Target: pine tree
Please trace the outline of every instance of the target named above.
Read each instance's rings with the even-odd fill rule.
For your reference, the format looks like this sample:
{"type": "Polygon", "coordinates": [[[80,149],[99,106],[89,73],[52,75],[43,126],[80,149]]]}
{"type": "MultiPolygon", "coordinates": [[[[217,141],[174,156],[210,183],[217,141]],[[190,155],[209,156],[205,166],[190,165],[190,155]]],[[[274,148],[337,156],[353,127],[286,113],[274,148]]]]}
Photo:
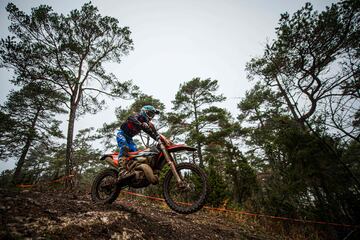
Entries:
{"type": "Polygon", "coordinates": [[[26,159],[28,152],[34,144],[43,143],[50,143],[51,137],[62,137],[59,127],[60,122],[54,119],[55,113],[64,113],[65,111],[58,105],[58,101],[64,100],[64,96],[53,90],[47,86],[36,83],[30,83],[19,90],[10,93],[6,102],[1,108],[1,112],[2,120],[0,142],[1,140],[0,150],[2,159],[12,158],[14,157],[18,158],[17,165],[13,178],[16,183],[19,179],[20,173],[26,159]]]}
{"type": "Polygon", "coordinates": [[[211,80],[210,78],[203,80],[199,78],[193,78],[191,81],[181,84],[173,102],[173,108],[174,112],[170,114],[169,119],[171,122],[173,131],[178,131],[186,136],[187,143],[196,145],[199,162],[200,167],[204,167],[203,152],[203,147],[206,139],[206,135],[216,127],[218,121],[219,113],[221,113],[221,109],[212,105],[224,101],[225,97],[222,95],[215,95],[218,88],[218,80],[211,80]]]}
{"type": "Polygon", "coordinates": [[[130,35],[129,27],[120,27],[117,19],[100,15],[98,9],[90,3],[84,4],[80,10],[73,10],[67,15],[54,13],[50,6],[43,5],[32,9],[30,16],[21,11],[13,4],[9,3],[6,8],[9,13],[9,18],[11,22],[9,29],[12,35],[0,41],[0,66],[14,69],[15,77],[12,82],[21,86],[30,82],[44,82],[52,88],[66,95],[67,99],[63,102],[69,111],[66,154],[66,170],[69,175],[73,166],[72,157],[72,150],[74,131],[74,126],[76,117],[86,113],[95,113],[104,107],[104,101],[99,98],[98,94],[104,94],[116,97],[126,97],[128,93],[137,90],[130,82],[119,82],[114,75],[107,73],[104,67],[104,63],[109,61],[120,62],[123,56],[128,54],[133,48],[133,44],[130,35]]]}

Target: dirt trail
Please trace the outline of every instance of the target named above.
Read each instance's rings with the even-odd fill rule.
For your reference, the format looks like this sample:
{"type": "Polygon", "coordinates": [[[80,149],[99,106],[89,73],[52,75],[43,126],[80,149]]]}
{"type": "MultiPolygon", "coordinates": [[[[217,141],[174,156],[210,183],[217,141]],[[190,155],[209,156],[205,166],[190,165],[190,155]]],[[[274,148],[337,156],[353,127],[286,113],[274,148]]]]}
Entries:
{"type": "Polygon", "coordinates": [[[92,203],[87,195],[79,196],[61,193],[45,193],[27,190],[18,192],[10,192],[0,188],[0,212],[1,218],[0,239],[23,239],[27,238],[40,239],[273,239],[269,236],[264,236],[250,231],[236,221],[230,221],[221,215],[211,214],[204,210],[190,215],[183,215],[175,213],[160,203],[149,201],[141,201],[124,196],[111,205],[97,205],[92,203]]]}

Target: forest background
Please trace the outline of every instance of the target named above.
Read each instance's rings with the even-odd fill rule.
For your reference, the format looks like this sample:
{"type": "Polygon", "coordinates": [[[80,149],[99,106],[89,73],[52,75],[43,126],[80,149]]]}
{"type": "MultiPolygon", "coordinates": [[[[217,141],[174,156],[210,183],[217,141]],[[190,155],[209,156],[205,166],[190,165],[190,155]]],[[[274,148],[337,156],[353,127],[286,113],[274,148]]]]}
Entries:
{"type": "MultiPolygon", "coordinates": [[[[15,86],[1,106],[0,156],[3,160],[16,159],[16,169],[2,172],[1,184],[21,183],[34,184],[72,174],[75,175],[73,187],[87,187],[95,173],[104,166],[97,160],[104,151],[93,145],[95,140],[107,149],[115,150],[114,131],[128,115],[139,110],[145,104],[151,104],[163,111],[156,121],[158,130],[176,142],[184,142],[197,148],[196,154],[178,157],[179,161],[194,161],[207,171],[212,188],[208,203],[213,206],[219,206],[228,201],[231,207],[269,214],[287,216],[292,218],[313,219],[355,225],[359,223],[360,177],[359,161],[360,151],[360,110],[359,47],[360,28],[359,1],[341,1],[330,5],[321,11],[316,11],[310,3],[305,4],[293,14],[282,13],[275,31],[275,37],[264,45],[263,53],[249,59],[246,64],[247,77],[250,81],[248,91],[238,101],[231,113],[223,104],[229,96],[222,94],[220,81],[212,76],[203,77],[194,75],[189,79],[183,79],[173,96],[170,107],[165,105],[158,96],[169,93],[162,85],[158,93],[147,93],[141,85],[129,80],[120,80],[108,70],[109,62],[122,63],[137,48],[131,37],[131,29],[120,25],[118,19],[102,15],[97,7],[90,3],[68,13],[60,14],[44,5],[35,8],[27,14],[10,2],[6,7],[11,23],[9,37],[1,38],[0,49],[0,65],[14,74],[10,82],[15,86]],[[75,131],[79,118],[91,118],[93,114],[101,115],[106,102],[119,98],[128,100],[129,104],[116,108],[114,121],[108,121],[99,128],[87,128],[75,131]],[[59,114],[66,116],[64,132],[60,127],[59,114]]],[[[148,193],[157,193],[159,189],[151,188],[148,193]]],[[[232,87],[241,88],[235,81],[232,87]]],[[[167,85],[175,85],[169,79],[167,85]]],[[[156,81],[147,84],[156,85],[156,81]]]]}

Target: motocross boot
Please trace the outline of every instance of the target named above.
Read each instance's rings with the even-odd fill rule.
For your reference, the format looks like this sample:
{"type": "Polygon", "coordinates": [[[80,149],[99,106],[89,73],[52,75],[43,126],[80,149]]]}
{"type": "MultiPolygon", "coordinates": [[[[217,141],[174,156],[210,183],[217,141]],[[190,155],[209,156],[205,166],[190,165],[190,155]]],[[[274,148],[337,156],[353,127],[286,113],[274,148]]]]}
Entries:
{"type": "Polygon", "coordinates": [[[120,157],[119,160],[119,173],[118,178],[120,179],[124,177],[127,173],[126,164],[126,157],[124,156],[122,157],[120,157]]]}

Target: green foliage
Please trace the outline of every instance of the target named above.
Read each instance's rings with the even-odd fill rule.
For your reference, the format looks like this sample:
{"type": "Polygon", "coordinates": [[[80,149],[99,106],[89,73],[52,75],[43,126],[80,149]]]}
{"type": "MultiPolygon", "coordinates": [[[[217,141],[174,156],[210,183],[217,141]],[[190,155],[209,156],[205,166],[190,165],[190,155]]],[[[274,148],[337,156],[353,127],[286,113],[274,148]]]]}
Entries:
{"type": "Polygon", "coordinates": [[[218,80],[211,80],[210,78],[203,80],[199,78],[194,78],[190,81],[185,83],[180,86],[180,91],[178,91],[175,97],[175,101],[173,101],[174,106],[174,110],[182,110],[188,112],[193,112],[197,108],[205,104],[209,104],[224,101],[225,97],[221,95],[214,95],[218,88],[218,80]],[[191,106],[195,104],[195,107],[191,106]]]}
{"type": "Polygon", "coordinates": [[[206,141],[205,156],[209,164],[208,168],[210,181],[215,185],[215,190],[212,194],[211,198],[219,198],[217,201],[212,199],[213,203],[219,204],[231,200],[228,205],[242,206],[250,197],[257,185],[255,172],[239,149],[239,142],[244,134],[244,128],[241,128],[240,124],[232,119],[231,114],[224,110],[223,109],[218,117],[218,127],[217,131],[212,131],[208,136],[206,141]],[[224,186],[222,185],[222,181],[227,184],[224,186]]]}
{"type": "Polygon", "coordinates": [[[320,13],[313,11],[312,5],[308,3],[301,9],[291,16],[286,13],[282,15],[276,30],[277,37],[272,43],[267,45],[263,56],[259,58],[254,58],[248,63],[247,68],[251,77],[260,77],[263,84],[272,88],[281,95],[294,119],[303,127],[312,123],[312,127],[316,128],[314,124],[322,124],[333,131],[344,140],[352,139],[359,141],[359,128],[355,125],[358,108],[356,107],[359,100],[359,43],[356,39],[360,36],[360,7],[357,1],[343,1],[330,6],[324,11],[320,13]]]}
{"type": "Polygon", "coordinates": [[[263,211],[277,215],[284,215],[299,218],[303,217],[337,222],[358,223],[359,185],[355,178],[359,176],[358,157],[354,157],[359,139],[359,130],[357,126],[359,95],[355,87],[358,83],[359,63],[359,45],[355,38],[359,33],[359,1],[342,1],[329,7],[321,13],[314,11],[309,3],[291,16],[287,13],[282,15],[276,33],[276,39],[267,45],[262,57],[252,59],[247,66],[250,80],[259,79],[254,87],[246,93],[246,97],[237,105],[242,112],[238,117],[243,127],[244,139],[249,150],[244,154],[256,171],[258,185],[247,204],[258,211],[263,211]]]}
{"type": "Polygon", "coordinates": [[[73,10],[68,15],[58,14],[52,11],[51,7],[43,5],[33,9],[30,15],[20,11],[14,4],[10,3],[6,7],[11,23],[9,30],[13,35],[0,40],[0,66],[13,69],[15,76],[12,82],[21,86],[30,83],[44,83],[50,88],[66,95],[67,99],[63,103],[69,110],[69,119],[67,139],[66,157],[67,175],[71,172],[73,166],[72,151],[75,118],[86,113],[95,113],[104,108],[104,99],[99,98],[99,94],[104,94],[114,97],[120,97],[124,98],[138,93],[138,88],[129,81],[125,82],[118,81],[115,76],[105,70],[104,63],[112,61],[119,63],[124,55],[128,54],[133,48],[133,44],[128,27],[120,27],[117,19],[100,15],[98,9],[90,3],[84,4],[80,10],[73,10]]]}
{"type": "Polygon", "coordinates": [[[96,166],[99,161],[99,160],[101,153],[98,149],[93,149],[91,145],[96,135],[92,134],[93,128],[86,128],[88,129],[83,129],[79,131],[75,138],[74,145],[73,144],[74,152],[74,167],[78,175],[81,176],[83,172],[84,172],[96,166]]]}
{"type": "MultiPolygon", "coordinates": [[[[267,45],[262,57],[251,59],[247,66],[249,78],[258,80],[238,105],[239,113],[236,121],[229,112],[214,105],[226,99],[221,94],[217,96],[218,84],[217,80],[195,78],[181,84],[173,102],[173,112],[164,113],[165,106],[159,100],[148,95],[138,94],[137,89],[127,82],[121,83],[104,71],[103,61],[118,61],[133,48],[128,28],[120,28],[116,19],[99,16],[97,9],[90,4],[85,4],[81,10],[74,10],[67,16],[54,14],[50,7],[44,6],[34,9],[30,17],[20,11],[12,4],[7,5],[12,23],[10,28],[15,37],[2,40],[0,46],[1,66],[14,68],[17,77],[12,81],[24,87],[20,91],[11,93],[7,102],[0,110],[0,157],[5,158],[20,145],[26,144],[26,135],[33,140],[21,177],[23,183],[34,183],[53,180],[67,174],[64,160],[67,156],[67,147],[53,144],[49,136],[60,136],[57,129],[58,123],[52,120],[53,112],[63,111],[56,102],[66,102],[74,117],[87,112],[95,113],[103,102],[89,93],[96,91],[124,97],[124,93],[135,93],[135,101],[127,108],[119,107],[116,111],[117,122],[107,124],[94,136],[91,129],[81,130],[71,145],[73,169],[77,186],[89,186],[93,175],[103,166],[97,160],[101,153],[90,145],[95,139],[103,138],[110,149],[116,146],[110,142],[115,139],[113,132],[131,114],[139,111],[143,105],[152,105],[163,111],[156,125],[175,140],[196,146],[199,163],[206,170],[212,190],[207,203],[220,207],[229,200],[229,205],[275,215],[352,224],[359,224],[360,201],[359,186],[356,180],[360,178],[359,111],[359,1],[340,1],[319,14],[308,4],[291,16],[287,13],[282,15],[276,33],[276,39],[267,45]],[[43,115],[37,116],[42,122],[31,127],[38,105],[43,115]],[[97,82],[104,87],[94,89],[90,82],[97,82]],[[56,85],[61,91],[54,91],[56,85]]],[[[145,189],[146,193],[152,195],[162,195],[162,184],[145,189]]],[[[1,184],[8,184],[10,171],[6,171],[0,179],[1,184]]],[[[176,158],[178,162],[193,160],[190,156],[178,154],[176,158]]],[[[160,174],[160,183],[169,169],[167,165],[160,174]]]]}
{"type": "Polygon", "coordinates": [[[181,85],[179,90],[177,93],[173,102],[173,108],[176,112],[171,113],[168,119],[171,126],[169,133],[186,134],[186,143],[191,145],[195,144],[197,148],[197,152],[199,160],[200,166],[204,166],[202,151],[207,135],[215,128],[221,118],[220,115],[223,114],[223,110],[211,105],[225,100],[224,95],[215,95],[218,88],[218,81],[209,79],[202,80],[199,78],[193,78],[192,80],[181,85]]]}
{"type": "MultiPolygon", "coordinates": [[[[71,96],[78,97],[85,103],[85,99],[98,101],[94,97],[87,95],[78,95],[84,90],[95,91],[105,90],[108,86],[114,89],[131,90],[128,83],[122,85],[114,79],[113,74],[106,74],[103,63],[109,61],[120,62],[122,57],[132,50],[133,46],[128,27],[121,28],[117,19],[110,17],[103,17],[98,13],[98,9],[90,3],[85,4],[80,10],[73,10],[67,16],[53,12],[51,7],[44,5],[32,9],[31,15],[22,12],[13,4],[9,2],[7,9],[11,23],[9,29],[13,36],[1,40],[1,66],[14,68],[17,78],[12,81],[21,85],[23,81],[45,81],[56,86],[61,87],[63,91],[71,96]],[[87,87],[91,81],[100,81],[102,87],[92,89],[87,87]]],[[[95,105],[91,102],[94,107],[101,107],[100,101],[95,105]]],[[[127,92],[119,91],[120,95],[127,92]]]]}
{"type": "MultiPolygon", "coordinates": [[[[64,161],[66,150],[66,145],[55,145],[39,144],[30,150],[29,156],[24,166],[23,172],[20,177],[22,183],[33,184],[39,183],[39,182],[51,185],[51,181],[58,179],[66,175],[65,163],[64,161]]],[[[71,174],[74,175],[73,181],[76,187],[89,187],[94,176],[100,169],[104,167],[103,163],[99,159],[101,154],[99,150],[95,149],[91,146],[94,136],[92,132],[93,129],[81,129],[75,138],[73,152],[74,150],[74,168],[71,174]]]]}
{"type": "MultiPolygon", "coordinates": [[[[104,144],[107,149],[114,149],[115,146],[116,148],[115,135],[114,131],[117,129],[120,129],[121,124],[126,121],[129,116],[136,113],[139,113],[141,109],[144,105],[153,105],[156,109],[160,110],[160,115],[152,120],[158,131],[165,127],[166,121],[166,114],[164,113],[165,105],[161,101],[157,99],[152,96],[144,94],[140,94],[139,96],[135,98],[133,103],[127,108],[118,107],[115,112],[117,120],[111,123],[105,123],[102,128],[97,130],[98,134],[97,133],[97,138],[102,139],[104,144]]],[[[142,136],[147,140],[145,144],[149,145],[150,141],[149,136],[142,136]]]]}
{"type": "Polygon", "coordinates": [[[211,189],[210,193],[208,197],[207,203],[214,207],[218,207],[222,205],[225,201],[227,201],[230,196],[229,187],[230,183],[225,181],[223,175],[212,165],[211,164],[207,172],[208,179],[211,189]]]}
{"type": "Polygon", "coordinates": [[[3,188],[9,188],[14,187],[12,180],[13,178],[14,171],[12,170],[5,170],[1,172],[0,177],[0,187],[3,188]]]}
{"type": "Polygon", "coordinates": [[[59,129],[60,121],[54,119],[55,114],[66,112],[57,103],[65,99],[63,95],[53,90],[44,84],[34,82],[26,85],[18,91],[13,91],[9,94],[4,106],[1,106],[1,117],[3,121],[0,127],[2,133],[0,136],[0,157],[3,161],[9,158],[18,158],[16,170],[14,174],[14,181],[17,181],[28,152],[34,145],[45,144],[51,144],[52,138],[62,138],[63,136],[59,129]]]}
{"type": "MultiPolygon", "coordinates": [[[[316,133],[311,133],[299,125],[297,119],[291,119],[292,115],[285,112],[281,102],[277,101],[270,89],[257,83],[252,90],[247,93],[245,99],[238,105],[242,112],[238,119],[248,124],[244,130],[246,143],[249,148],[246,156],[257,171],[257,177],[259,188],[255,188],[250,201],[246,204],[258,211],[265,211],[271,214],[298,217],[320,218],[329,221],[333,221],[350,218],[354,220],[358,210],[355,206],[358,198],[353,190],[357,187],[344,167],[330,149],[335,149],[340,155],[346,145],[342,146],[339,141],[326,134],[321,138],[317,137],[325,132],[319,125],[316,133]],[[344,216],[344,209],[348,213],[344,216]]],[[[354,162],[348,162],[349,166],[353,166],[354,162]]],[[[247,169],[243,165],[242,170],[247,169]]]]}

